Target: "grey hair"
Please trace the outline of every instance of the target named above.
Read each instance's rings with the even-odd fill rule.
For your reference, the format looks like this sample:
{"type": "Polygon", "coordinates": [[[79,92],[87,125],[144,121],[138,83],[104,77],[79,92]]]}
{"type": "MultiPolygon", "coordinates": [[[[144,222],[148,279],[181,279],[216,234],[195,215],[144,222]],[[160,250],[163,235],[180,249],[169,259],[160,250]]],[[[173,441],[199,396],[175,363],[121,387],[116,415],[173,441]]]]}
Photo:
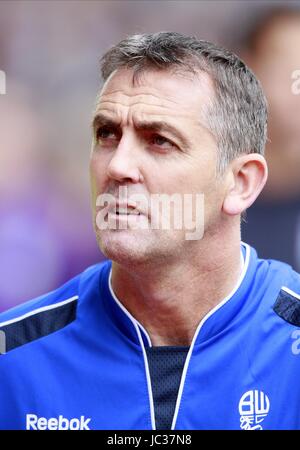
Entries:
{"type": "Polygon", "coordinates": [[[101,59],[101,72],[104,83],[114,71],[123,68],[133,69],[134,76],[143,71],[153,69],[160,70],[177,69],[194,74],[201,72],[208,74],[213,83],[214,89],[214,99],[210,99],[205,118],[209,129],[213,134],[217,142],[219,153],[217,172],[222,173],[230,161],[242,154],[258,153],[263,155],[267,136],[267,102],[260,84],[253,73],[239,57],[232,52],[207,41],[201,40],[174,32],[161,32],[152,34],[143,34],[130,36],[108,50],[101,59]]]}

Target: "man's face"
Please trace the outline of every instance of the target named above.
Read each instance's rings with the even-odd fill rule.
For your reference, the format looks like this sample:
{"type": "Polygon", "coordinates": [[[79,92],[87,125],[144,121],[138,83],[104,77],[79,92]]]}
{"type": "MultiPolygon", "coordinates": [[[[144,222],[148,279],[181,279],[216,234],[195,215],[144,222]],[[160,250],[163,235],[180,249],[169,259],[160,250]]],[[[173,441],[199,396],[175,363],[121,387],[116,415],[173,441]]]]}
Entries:
{"type": "MultiPolygon", "coordinates": [[[[97,238],[100,248],[107,257],[117,262],[138,262],[188,256],[189,246],[186,236],[187,229],[176,229],[172,220],[170,229],[163,229],[159,226],[166,211],[147,209],[144,203],[130,202],[132,196],[138,194],[148,200],[148,207],[156,194],[175,195],[181,199],[184,207],[184,194],[189,194],[194,204],[193,216],[196,220],[196,194],[203,194],[204,202],[204,240],[207,232],[213,233],[221,214],[223,190],[221,180],[216,176],[217,156],[217,146],[214,138],[205,126],[203,118],[205,109],[214,95],[212,85],[208,76],[201,73],[196,77],[186,76],[165,71],[144,71],[133,83],[133,71],[122,69],[115,72],[105,84],[99,97],[94,118],[94,141],[91,156],[90,166],[94,220],[97,238]],[[100,207],[99,196],[109,194],[115,201],[114,210],[110,201],[100,207]],[[101,218],[113,225],[106,229],[99,229],[99,212],[103,213],[101,218]],[[128,214],[123,210],[127,205],[128,211],[135,214],[128,214]]],[[[200,239],[195,245],[202,244],[200,239]]],[[[174,209],[171,204],[171,214],[174,209]]]]}

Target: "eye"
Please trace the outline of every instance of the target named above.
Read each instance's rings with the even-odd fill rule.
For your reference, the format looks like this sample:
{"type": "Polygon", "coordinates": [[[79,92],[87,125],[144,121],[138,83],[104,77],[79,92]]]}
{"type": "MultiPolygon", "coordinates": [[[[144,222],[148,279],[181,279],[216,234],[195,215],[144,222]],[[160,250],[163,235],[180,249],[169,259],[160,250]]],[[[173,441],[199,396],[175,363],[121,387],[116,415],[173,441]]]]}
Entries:
{"type": "Polygon", "coordinates": [[[101,127],[99,127],[96,132],[96,139],[99,140],[109,140],[116,139],[117,137],[116,131],[113,129],[109,127],[105,126],[101,127]]]}
{"type": "Polygon", "coordinates": [[[160,135],[156,134],[151,137],[151,144],[152,144],[160,148],[160,149],[167,150],[174,148],[176,146],[170,140],[160,135]]]}

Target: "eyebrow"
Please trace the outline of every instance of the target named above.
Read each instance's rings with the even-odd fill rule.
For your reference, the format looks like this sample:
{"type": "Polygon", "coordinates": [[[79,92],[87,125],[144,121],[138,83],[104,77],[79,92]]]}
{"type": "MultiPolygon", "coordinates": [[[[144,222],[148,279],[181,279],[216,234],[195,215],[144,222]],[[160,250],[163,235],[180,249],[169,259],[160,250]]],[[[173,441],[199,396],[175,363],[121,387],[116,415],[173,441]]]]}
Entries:
{"type": "Polygon", "coordinates": [[[98,114],[96,115],[95,115],[92,121],[92,126],[93,130],[96,130],[97,127],[102,126],[115,127],[119,127],[120,125],[120,124],[102,114],[98,114]]]}
{"type": "MultiPolygon", "coordinates": [[[[185,147],[189,147],[192,145],[189,141],[176,127],[165,121],[141,121],[139,122],[135,122],[135,128],[140,131],[146,131],[161,132],[165,131],[169,132],[175,136],[185,147]]],[[[120,127],[120,123],[110,118],[103,114],[99,113],[94,116],[92,123],[92,127],[94,131],[101,126],[105,126],[113,128],[117,128],[120,127]]]]}

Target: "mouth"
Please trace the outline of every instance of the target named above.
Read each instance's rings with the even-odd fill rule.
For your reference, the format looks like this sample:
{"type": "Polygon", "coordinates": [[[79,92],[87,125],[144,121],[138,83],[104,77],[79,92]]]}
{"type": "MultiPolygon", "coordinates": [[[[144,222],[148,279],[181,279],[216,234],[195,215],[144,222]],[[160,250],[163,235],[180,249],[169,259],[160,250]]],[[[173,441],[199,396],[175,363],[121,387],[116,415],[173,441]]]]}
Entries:
{"type": "Polygon", "coordinates": [[[137,209],[137,205],[132,203],[122,203],[122,204],[117,202],[117,203],[112,205],[109,209],[109,213],[117,216],[121,216],[125,217],[130,216],[138,216],[142,215],[141,210],[137,209]]]}
{"type": "Polygon", "coordinates": [[[111,209],[108,213],[108,223],[110,224],[110,228],[115,229],[115,226],[118,230],[119,226],[123,229],[131,228],[134,224],[140,224],[140,221],[145,217],[140,211],[135,208],[126,207],[117,207],[111,209]]]}
{"type": "Polygon", "coordinates": [[[112,213],[115,212],[116,215],[119,216],[127,216],[136,215],[138,216],[142,214],[136,209],[134,208],[116,208],[116,210],[115,211],[111,211],[112,213]]]}

